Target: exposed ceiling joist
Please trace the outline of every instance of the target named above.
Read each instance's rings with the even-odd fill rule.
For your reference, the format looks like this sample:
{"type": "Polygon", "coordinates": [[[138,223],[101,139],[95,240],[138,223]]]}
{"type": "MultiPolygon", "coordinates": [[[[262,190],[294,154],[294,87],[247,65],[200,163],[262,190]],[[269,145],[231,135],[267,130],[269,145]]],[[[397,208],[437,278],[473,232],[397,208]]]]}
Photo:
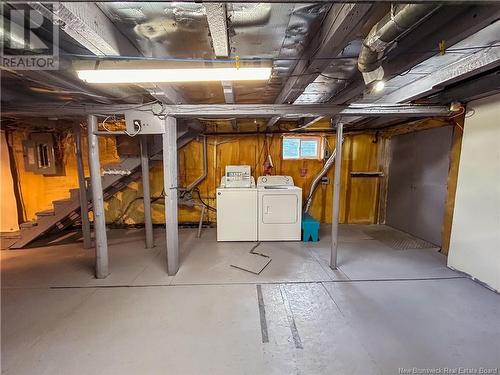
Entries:
{"type": "Polygon", "coordinates": [[[342,50],[354,37],[362,25],[362,21],[368,13],[372,6],[371,4],[362,3],[356,4],[351,3],[349,4],[334,4],[325,19],[320,30],[316,33],[317,37],[313,39],[292,72],[291,76],[286,82],[282,90],[276,99],[274,103],[293,103],[310,83],[314,81],[321,72],[327,67],[330,62],[327,58],[338,55],[342,50]]]}
{"type": "MultiPolygon", "coordinates": [[[[94,54],[103,56],[116,55],[137,55],[139,52],[124,35],[120,33],[109,19],[95,3],[89,2],[61,2],[53,4],[53,12],[56,20],[61,21],[61,29],[78,42],[94,54]]],[[[44,7],[43,3],[34,3],[33,6],[44,7]]]]}
{"type": "MultiPolygon", "coordinates": [[[[61,27],[67,34],[94,54],[100,56],[121,56],[119,55],[131,56],[142,55],[133,43],[121,33],[103,11],[95,3],[87,2],[61,2],[54,4],[53,12],[57,20],[62,23],[61,27]]],[[[159,100],[173,104],[185,103],[185,98],[174,89],[167,85],[156,84],[151,86],[143,86],[147,91],[159,100]]],[[[45,8],[43,4],[39,3],[35,3],[31,5],[38,9],[45,8]]]]}
{"type": "MultiPolygon", "coordinates": [[[[213,2],[215,3],[205,3],[204,5],[208,24],[212,41],[212,46],[216,57],[225,57],[229,56],[229,43],[226,5],[222,3],[213,2]]],[[[228,81],[223,81],[221,82],[226,105],[227,104],[234,104],[235,102],[233,87],[232,82],[228,81]]]]}
{"type": "Polygon", "coordinates": [[[500,71],[496,70],[491,73],[487,73],[476,78],[476,77],[454,85],[441,92],[436,94],[429,99],[431,103],[449,103],[455,101],[466,103],[470,101],[479,99],[499,93],[500,93],[500,71]]]}
{"type": "Polygon", "coordinates": [[[204,5],[209,28],[212,40],[212,44],[216,57],[225,57],[229,56],[229,42],[227,28],[226,5],[222,3],[213,2],[215,3],[205,3],[204,5]]]}
{"type": "Polygon", "coordinates": [[[303,129],[307,128],[324,119],[325,119],[325,116],[321,116],[314,118],[309,120],[309,121],[295,129],[291,129],[294,131],[302,130],[303,129]]]}
{"type": "Polygon", "coordinates": [[[150,94],[162,102],[170,104],[181,104],[187,102],[183,95],[171,86],[167,84],[156,83],[153,88],[147,88],[150,94]]]}
{"type": "MultiPolygon", "coordinates": [[[[406,102],[425,96],[440,90],[445,86],[452,84],[458,80],[462,80],[489,70],[497,68],[500,64],[500,47],[492,47],[470,55],[456,62],[449,65],[444,69],[439,69],[393,92],[379,100],[380,103],[395,102],[399,103],[406,102]]],[[[499,33],[500,31],[500,21],[499,23],[499,33]]]]}
{"type": "Polygon", "coordinates": [[[222,81],[221,83],[222,85],[225,102],[227,104],[234,104],[235,102],[233,87],[232,82],[230,81],[222,81]]]}
{"type": "MultiPolygon", "coordinates": [[[[497,2],[496,7],[486,7],[475,4],[469,7],[452,7],[447,11],[429,20],[425,25],[424,30],[420,29],[410,36],[401,40],[396,48],[389,53],[388,60],[384,66],[388,80],[385,86],[393,89],[390,93],[382,92],[376,103],[385,103],[385,97],[394,94],[391,101],[402,102],[424,97],[430,93],[442,90],[445,85],[436,85],[430,92],[421,85],[422,92],[416,96],[406,95],[404,89],[413,83],[416,83],[415,72],[419,70],[425,72],[431,71],[440,72],[446,71],[449,67],[431,68],[438,63],[449,56],[437,56],[433,48],[429,48],[433,33],[439,30],[440,36],[451,49],[458,47],[467,47],[491,44],[500,31],[487,32],[497,24],[500,13],[500,7],[497,2]],[[428,51],[420,56],[410,53],[415,50],[428,51]],[[401,86],[405,79],[409,82],[409,85],[401,86]],[[461,19],[460,23],[455,22],[457,18],[461,19]],[[402,88],[394,90],[394,86],[402,88]],[[407,75],[406,71],[413,73],[407,75]],[[490,34],[489,38],[484,34],[490,34]],[[429,68],[423,68],[428,64],[429,68]]],[[[333,104],[347,103],[364,91],[365,87],[363,80],[357,80],[329,101],[333,104]]],[[[347,119],[351,126],[362,127],[380,127],[390,125],[385,119],[371,119],[351,117],[347,119]]],[[[472,74],[468,74],[449,81],[446,85],[465,79],[472,74]]],[[[459,54],[471,53],[475,51],[467,49],[459,54]]],[[[426,79],[428,74],[424,73],[421,78],[426,79]]]]}
{"type": "MultiPolygon", "coordinates": [[[[384,67],[387,80],[398,75],[435,56],[437,47],[433,35],[438,32],[440,39],[445,40],[447,47],[453,46],[478,32],[497,20],[500,14],[500,7],[497,1],[494,7],[481,5],[470,1],[471,6],[464,7],[467,3],[462,3],[463,7],[450,7],[436,17],[432,18],[425,23],[424,27],[417,30],[409,36],[399,41],[397,47],[389,52],[384,67]],[[412,51],[427,51],[421,54],[416,54],[412,51]],[[458,18],[462,22],[455,22],[458,18]]],[[[361,79],[353,82],[343,90],[330,99],[328,103],[339,104],[350,102],[363,93],[365,85],[361,79]]],[[[388,82],[388,87],[392,84],[388,82]]],[[[407,78],[412,77],[408,74],[407,78]]]]}
{"type": "MultiPolygon", "coordinates": [[[[365,3],[370,2],[389,3],[400,3],[404,4],[411,3],[433,3],[437,0],[334,0],[335,3],[365,3]]],[[[439,0],[440,3],[449,4],[462,4],[468,2],[473,2],[483,4],[494,4],[497,0],[439,0]]],[[[287,3],[332,3],[332,0],[288,0],[287,3]]],[[[219,3],[234,3],[234,0],[224,0],[210,1],[202,1],[206,3],[214,2],[219,3]]],[[[258,0],[240,0],[239,3],[262,3],[258,0]]],[[[284,0],[266,0],[266,3],[283,3],[284,0]]],[[[185,0],[186,3],[198,3],[200,0],[185,0]]],[[[17,3],[25,2],[25,0],[11,0],[12,3],[19,2],[17,3]]],[[[149,2],[157,3],[158,2],[164,2],[164,0],[150,0],[149,2]]],[[[115,2],[115,0],[102,0],[99,2],[115,2]]]]}
{"type": "Polygon", "coordinates": [[[274,116],[267,122],[266,127],[269,128],[273,126],[280,120],[280,116],[274,116]]]}

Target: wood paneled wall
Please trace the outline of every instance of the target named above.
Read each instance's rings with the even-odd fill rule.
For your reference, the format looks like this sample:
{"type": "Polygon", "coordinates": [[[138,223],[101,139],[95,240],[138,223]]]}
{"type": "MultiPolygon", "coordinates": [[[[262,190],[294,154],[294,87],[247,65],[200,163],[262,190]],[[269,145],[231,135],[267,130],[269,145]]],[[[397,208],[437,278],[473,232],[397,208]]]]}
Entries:
{"type": "MultiPolygon", "coordinates": [[[[322,168],[323,161],[313,160],[292,161],[281,159],[281,135],[275,134],[271,136],[261,135],[239,136],[208,136],[208,176],[199,186],[200,197],[210,206],[215,207],[215,191],[224,173],[225,166],[229,164],[245,164],[250,165],[255,178],[263,173],[263,166],[268,149],[274,164],[272,173],[292,176],[296,184],[303,188],[303,197],[307,195],[311,181],[322,168]]],[[[342,156],[342,169],[340,218],[343,223],[377,223],[378,205],[379,177],[351,177],[350,172],[371,172],[379,170],[379,143],[372,133],[364,134],[346,134],[342,156]]],[[[26,220],[34,219],[36,212],[51,208],[52,200],[69,198],[69,189],[78,187],[73,137],[68,136],[64,149],[65,176],[46,177],[24,171],[22,151],[22,140],[27,138],[27,132],[17,131],[13,133],[15,157],[26,220]]],[[[140,181],[132,183],[105,203],[106,217],[108,223],[123,224],[139,224],[143,222],[142,187],[140,181]]],[[[179,186],[186,186],[202,173],[202,142],[196,140],[179,150],[179,186]]],[[[331,223],[333,168],[328,173],[328,184],[324,185],[320,184],[314,196],[310,213],[322,222],[331,223]]],[[[161,196],[163,185],[162,161],[150,163],[151,195],[157,198],[152,204],[153,222],[159,224],[164,222],[163,200],[161,196]]],[[[101,164],[117,162],[119,159],[115,139],[111,137],[100,137],[101,164]]],[[[179,222],[198,222],[200,214],[200,207],[185,207],[181,206],[179,210],[179,222]]],[[[324,136],[331,152],[335,146],[335,135],[330,133],[324,136]]],[[[209,210],[205,220],[216,222],[215,212],[209,210]]],[[[84,135],[84,161],[87,175],[86,139],[84,135]]]]}
{"type": "MultiPolygon", "coordinates": [[[[322,168],[324,161],[312,160],[283,160],[281,156],[282,150],[282,136],[277,134],[271,136],[264,135],[239,137],[225,136],[209,136],[208,159],[209,170],[208,177],[199,187],[203,200],[215,207],[215,191],[220,182],[226,165],[250,165],[255,178],[263,174],[263,165],[269,150],[274,166],[271,174],[292,176],[296,185],[301,187],[305,198],[313,179],[322,168]]],[[[358,134],[345,136],[342,158],[342,184],[340,216],[343,223],[373,223],[377,222],[378,198],[378,178],[370,177],[351,177],[351,171],[364,172],[378,171],[378,145],[373,134],[358,134]]],[[[193,142],[179,151],[180,182],[184,187],[201,174],[201,143],[193,142]]],[[[327,175],[329,180],[327,185],[320,184],[314,195],[310,213],[316,218],[326,223],[331,223],[333,167],[327,175]]],[[[200,217],[196,209],[180,209],[180,221],[195,221],[200,217]]],[[[335,146],[335,136],[330,134],[324,136],[331,152],[335,146]]],[[[211,213],[210,219],[215,221],[215,214],[211,213]]]]}
{"type": "MultiPolygon", "coordinates": [[[[36,219],[35,213],[52,208],[52,201],[69,198],[70,195],[69,190],[73,188],[78,188],[78,182],[76,162],[76,151],[73,137],[70,132],[64,133],[65,135],[62,143],[63,151],[64,175],[58,176],[44,176],[25,171],[24,166],[22,141],[28,139],[29,133],[27,130],[18,130],[13,132],[9,132],[9,140],[13,148],[15,166],[17,170],[19,184],[18,188],[21,194],[24,217],[19,220],[24,221],[36,219]]],[[[116,144],[115,140],[111,137],[100,137],[99,142],[101,163],[115,163],[119,161],[116,144]]],[[[86,137],[83,135],[83,157],[85,172],[89,176],[86,137]]]]}

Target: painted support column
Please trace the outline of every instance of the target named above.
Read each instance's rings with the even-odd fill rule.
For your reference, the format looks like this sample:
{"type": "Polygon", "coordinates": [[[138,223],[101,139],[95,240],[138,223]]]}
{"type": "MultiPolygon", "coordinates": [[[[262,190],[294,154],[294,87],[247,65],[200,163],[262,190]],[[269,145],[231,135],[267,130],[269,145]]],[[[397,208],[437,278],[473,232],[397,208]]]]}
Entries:
{"type": "Polygon", "coordinates": [[[331,239],[331,248],[330,267],[335,270],[337,267],[338,234],[339,222],[340,196],[340,187],[342,156],[343,132],[343,123],[339,122],[337,125],[336,134],[336,154],[334,174],[334,180],[332,205],[332,216],[331,239]]]}
{"type": "Polygon", "coordinates": [[[95,115],[88,115],[88,129],[89,163],[91,179],[91,184],[93,208],[96,257],[96,278],[105,278],[109,275],[108,266],[108,251],[105,219],[103,199],[103,194],[99,156],[99,148],[98,139],[94,132],[97,131],[97,119],[95,115]]]}
{"type": "Polygon", "coordinates": [[[167,256],[167,269],[168,275],[172,276],[176,274],[179,268],[178,230],[178,203],[177,178],[178,174],[177,157],[177,119],[168,115],[165,120],[166,133],[162,135],[163,145],[163,164],[164,180],[165,202],[166,232],[167,256]]]}
{"type": "Polygon", "coordinates": [[[141,162],[142,178],[143,194],[144,214],[144,218],[146,241],[146,248],[154,248],[153,228],[151,212],[151,199],[150,190],[149,167],[148,140],[147,135],[143,135],[140,140],[141,152],[141,162]]]}
{"type": "Polygon", "coordinates": [[[85,180],[84,168],[83,161],[82,151],[81,128],[79,123],[75,123],[73,127],[75,139],[76,151],[77,170],[78,174],[79,190],[79,196],[81,211],[80,215],[82,224],[83,244],[83,248],[87,249],[92,247],[90,224],[88,213],[88,205],[87,188],[85,180]]]}

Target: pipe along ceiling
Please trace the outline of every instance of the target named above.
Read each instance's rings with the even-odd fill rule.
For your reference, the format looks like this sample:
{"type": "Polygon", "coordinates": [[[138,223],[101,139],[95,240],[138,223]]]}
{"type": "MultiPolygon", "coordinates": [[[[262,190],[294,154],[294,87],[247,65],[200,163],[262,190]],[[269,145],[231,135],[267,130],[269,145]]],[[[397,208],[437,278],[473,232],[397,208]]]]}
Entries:
{"type": "MultiPolygon", "coordinates": [[[[453,84],[498,68],[499,37],[492,37],[499,26],[500,4],[476,4],[418,3],[414,4],[362,3],[167,3],[145,2],[63,3],[45,3],[29,4],[6,3],[9,11],[39,12],[44,19],[43,26],[33,31],[42,42],[47,39],[54,25],[49,22],[52,16],[57,15],[56,25],[59,30],[60,69],[53,71],[19,71],[3,68],[2,91],[2,108],[24,103],[32,105],[48,101],[64,104],[138,104],[157,100],[167,104],[279,103],[280,98],[286,98],[284,103],[307,104],[332,103],[338,104],[383,102],[397,88],[405,98],[404,87],[425,78],[424,74],[416,76],[425,68],[432,70],[441,61],[440,69],[446,69],[448,59],[459,54],[454,45],[460,46],[461,60],[480,52],[484,55],[483,61],[472,66],[461,67],[459,62],[449,60],[464,72],[453,77],[453,84]],[[116,85],[85,82],[78,78],[73,63],[82,61],[93,69],[150,66],[173,66],[183,69],[202,67],[208,76],[211,70],[220,64],[235,70],[241,67],[270,67],[271,73],[262,80],[245,82],[222,77],[210,83],[205,76],[195,82],[158,82],[153,78],[146,82],[133,82],[122,77],[123,83],[116,85]],[[408,46],[412,43],[419,48],[412,50],[408,46]],[[464,22],[456,23],[458,16],[464,22]],[[381,81],[386,86],[374,84],[381,81]]],[[[6,30],[5,25],[14,22],[9,12],[5,12],[2,33],[5,48],[12,47],[17,34],[6,30]]],[[[425,98],[430,92],[416,90],[409,100],[425,98]]],[[[467,93],[462,91],[462,97],[456,100],[467,100],[467,93]]],[[[443,91],[447,83],[436,88],[443,91]]]]}

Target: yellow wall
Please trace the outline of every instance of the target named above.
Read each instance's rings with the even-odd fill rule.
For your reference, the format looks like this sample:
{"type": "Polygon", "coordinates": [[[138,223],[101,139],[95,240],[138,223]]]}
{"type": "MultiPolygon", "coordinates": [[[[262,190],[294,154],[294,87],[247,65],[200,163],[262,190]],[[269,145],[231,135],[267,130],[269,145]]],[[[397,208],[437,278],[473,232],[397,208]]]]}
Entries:
{"type": "MultiPolygon", "coordinates": [[[[75,145],[72,134],[68,131],[60,135],[64,151],[64,156],[63,161],[65,174],[60,176],[44,176],[25,171],[24,166],[22,141],[28,138],[29,132],[20,130],[12,133],[14,156],[18,174],[25,216],[23,221],[36,219],[35,213],[52,208],[52,201],[69,198],[69,190],[73,188],[78,188],[78,181],[76,164],[75,145]]],[[[101,163],[107,163],[116,162],[119,160],[114,139],[110,137],[100,137],[99,142],[101,158],[101,163]]],[[[84,164],[85,172],[88,177],[87,146],[86,137],[83,138],[84,164]]]]}
{"type": "MultiPolygon", "coordinates": [[[[373,134],[352,134],[345,137],[343,153],[342,182],[340,217],[344,223],[376,223],[378,200],[378,178],[350,177],[350,171],[376,171],[378,167],[378,143],[373,142],[373,134]]],[[[17,130],[13,136],[15,156],[27,219],[35,219],[35,212],[50,208],[53,200],[69,198],[69,189],[78,187],[73,136],[67,134],[64,153],[65,176],[45,177],[24,171],[22,152],[22,140],[27,138],[27,134],[17,130]]],[[[227,164],[249,164],[255,177],[262,174],[266,154],[265,135],[252,136],[208,136],[208,176],[199,186],[201,196],[210,206],[215,206],[215,192],[227,164]]],[[[143,222],[142,187],[140,181],[136,181],[107,201],[105,205],[107,222],[118,224],[138,224],[143,222]]],[[[269,149],[274,165],[273,174],[284,174],[292,176],[296,184],[303,188],[303,195],[306,196],[312,179],[322,169],[323,161],[313,160],[294,161],[281,159],[281,135],[276,134],[268,138],[269,149]],[[305,169],[305,175],[301,176],[300,169],[305,169]]],[[[179,186],[186,186],[202,173],[202,142],[194,141],[179,150],[179,186]]],[[[311,214],[323,222],[331,222],[333,167],[328,174],[329,184],[325,186],[320,184],[313,199],[311,214]]],[[[163,184],[162,161],[152,161],[150,175],[152,197],[160,197],[152,205],[154,223],[164,223],[164,210],[161,195],[163,184]]],[[[100,137],[101,164],[117,162],[118,156],[115,138],[109,137],[100,137]]],[[[198,222],[200,213],[200,208],[179,208],[179,222],[198,222]]],[[[335,146],[335,136],[329,133],[326,137],[331,151],[335,146]]],[[[84,136],[84,160],[87,175],[86,140],[84,136]]],[[[210,210],[208,218],[212,221],[216,220],[215,213],[210,210]]]]}
{"type": "Polygon", "coordinates": [[[10,167],[10,161],[5,132],[1,131],[0,156],[0,170],[1,174],[0,191],[0,232],[14,232],[18,230],[18,217],[16,201],[14,191],[13,180],[10,167]]]}

